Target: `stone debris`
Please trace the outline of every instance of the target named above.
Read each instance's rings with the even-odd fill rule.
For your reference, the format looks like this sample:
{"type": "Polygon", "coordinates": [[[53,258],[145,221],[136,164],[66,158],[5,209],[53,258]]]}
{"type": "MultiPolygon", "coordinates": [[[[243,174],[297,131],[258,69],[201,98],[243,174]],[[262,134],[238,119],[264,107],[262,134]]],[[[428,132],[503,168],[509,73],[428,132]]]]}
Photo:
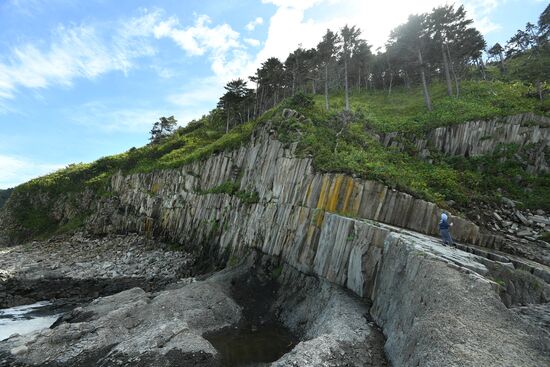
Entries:
{"type": "Polygon", "coordinates": [[[117,236],[113,235],[101,238],[88,238],[79,233],[71,237],[60,237],[41,242],[37,241],[27,244],[0,249],[0,307],[10,307],[47,299],[96,297],[101,294],[112,293],[131,287],[139,286],[152,289],[189,275],[195,259],[189,254],[182,251],[167,251],[165,243],[148,240],[136,234],[121,235],[117,236]]]}

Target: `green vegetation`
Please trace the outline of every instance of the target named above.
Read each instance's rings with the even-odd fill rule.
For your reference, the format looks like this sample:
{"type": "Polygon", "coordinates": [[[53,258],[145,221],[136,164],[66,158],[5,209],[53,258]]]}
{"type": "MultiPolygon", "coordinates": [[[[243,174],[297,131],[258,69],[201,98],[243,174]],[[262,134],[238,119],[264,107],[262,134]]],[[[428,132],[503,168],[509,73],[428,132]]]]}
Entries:
{"type": "Polygon", "coordinates": [[[17,187],[16,192],[45,192],[56,195],[71,192],[78,192],[88,187],[97,191],[101,194],[105,194],[106,184],[111,176],[118,171],[125,173],[149,172],[156,169],[175,168],[225,150],[236,148],[249,137],[258,123],[270,117],[272,112],[266,113],[263,118],[236,127],[226,134],[220,126],[215,110],[214,112],[198,121],[191,122],[187,127],[181,128],[158,144],[150,144],[140,148],[133,148],[124,153],[101,158],[91,163],[72,164],[51,174],[37,178],[17,187]]]}
{"type": "Polygon", "coordinates": [[[13,190],[14,189],[6,189],[4,190],[0,190],[0,207],[1,209],[10,196],[13,190]]]}
{"type": "Polygon", "coordinates": [[[277,280],[281,275],[283,270],[283,266],[281,265],[274,267],[271,272],[271,278],[275,280],[277,280]]]}
{"type": "MultiPolygon", "coordinates": [[[[535,98],[527,97],[534,92],[534,87],[517,81],[510,82],[496,81],[479,81],[472,80],[462,82],[461,98],[447,97],[444,83],[433,83],[429,89],[433,99],[433,111],[428,111],[422,104],[422,91],[420,87],[408,89],[404,87],[395,88],[390,96],[384,91],[373,91],[351,94],[350,99],[350,107],[352,111],[363,114],[370,127],[381,132],[399,131],[404,132],[423,132],[438,127],[468,121],[511,115],[526,112],[534,112],[540,115],[550,115],[550,100],[539,101],[535,98]]],[[[345,105],[343,93],[339,93],[331,96],[330,105],[334,110],[342,110],[345,105]]],[[[317,95],[315,99],[318,105],[322,105],[325,97],[317,95]]]]}
{"type": "Polygon", "coordinates": [[[257,192],[253,191],[239,190],[240,186],[239,182],[226,181],[218,186],[212,188],[208,190],[203,191],[199,190],[198,193],[201,194],[207,194],[211,193],[218,194],[222,193],[238,197],[243,203],[247,204],[251,204],[259,202],[259,196],[257,192]]]}
{"type": "Polygon", "coordinates": [[[421,100],[405,90],[395,91],[391,98],[377,93],[357,93],[350,96],[352,114],[337,112],[343,110],[342,96],[331,96],[333,107],[330,114],[320,107],[323,103],[319,98],[314,106],[302,107],[289,101],[283,104],[297,109],[311,119],[312,123],[301,123],[298,131],[296,122],[291,119],[285,120],[276,115],[273,125],[279,132],[279,138],[286,142],[299,140],[298,153],[304,156],[311,155],[316,169],[325,172],[342,172],[380,181],[390,186],[446,207],[450,199],[461,207],[472,201],[496,201],[503,195],[519,201],[527,207],[550,208],[550,174],[529,174],[523,162],[527,159],[525,151],[518,155],[518,147],[504,146],[490,155],[473,158],[447,158],[436,152],[432,152],[433,162],[429,162],[419,159],[409,138],[433,128],[472,120],[532,111],[543,115],[544,103],[520,93],[523,89],[515,84],[500,82],[473,82],[463,83],[463,98],[459,100],[445,96],[443,84],[433,86],[434,94],[434,106],[444,105],[456,113],[441,114],[436,106],[432,112],[422,109],[421,100]],[[374,135],[393,131],[405,132],[403,142],[408,149],[404,152],[382,146],[374,135]]]}
{"type": "Polygon", "coordinates": [[[87,213],[86,213],[79,215],[72,218],[66,223],[60,226],[56,229],[55,234],[71,233],[72,232],[84,226],[85,222],[87,218],[87,213]]]}

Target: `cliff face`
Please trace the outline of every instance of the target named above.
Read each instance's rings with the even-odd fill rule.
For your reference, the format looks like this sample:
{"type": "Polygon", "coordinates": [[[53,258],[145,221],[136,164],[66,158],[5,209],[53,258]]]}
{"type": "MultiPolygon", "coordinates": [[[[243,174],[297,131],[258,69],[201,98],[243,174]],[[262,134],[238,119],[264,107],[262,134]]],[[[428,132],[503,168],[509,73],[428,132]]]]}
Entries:
{"type": "MultiPolygon", "coordinates": [[[[281,241],[303,241],[297,238],[278,238],[273,227],[286,228],[287,232],[301,231],[298,227],[303,225],[303,230],[308,233],[304,240],[309,243],[318,233],[326,213],[339,213],[345,216],[372,220],[397,226],[430,235],[438,235],[437,225],[442,210],[434,204],[389,188],[379,182],[364,180],[341,174],[326,174],[314,172],[310,158],[295,158],[293,146],[286,147],[280,142],[261,132],[248,144],[235,151],[221,154],[176,170],[165,170],[147,174],[115,175],[111,182],[111,189],[115,198],[101,203],[98,214],[92,219],[90,228],[95,231],[126,230],[152,231],[166,235],[179,242],[186,243],[195,238],[201,239],[214,238],[224,248],[244,238],[262,238],[272,246],[281,241]],[[223,195],[223,186],[229,183],[237,184],[240,195],[223,195]],[[243,195],[253,196],[255,200],[239,200],[243,195]],[[119,210],[115,214],[109,215],[114,206],[119,210]],[[269,232],[253,233],[265,230],[269,232]],[[250,222],[249,226],[241,225],[250,222]]],[[[453,217],[453,234],[459,241],[491,247],[503,241],[500,237],[482,232],[477,225],[459,217],[453,217]]]]}
{"type": "MultiPolygon", "coordinates": [[[[434,204],[391,189],[377,182],[363,180],[340,174],[325,174],[313,172],[311,159],[294,157],[293,146],[287,147],[262,131],[246,145],[237,150],[213,156],[205,161],[194,163],[177,170],[164,170],[147,174],[115,175],[111,182],[112,197],[101,201],[88,223],[88,230],[98,234],[117,232],[138,232],[161,237],[184,245],[193,250],[206,252],[211,261],[236,260],[251,250],[278,257],[288,264],[306,274],[315,274],[332,282],[346,287],[363,297],[371,295],[385,240],[389,234],[398,230],[395,226],[423,234],[437,236],[437,225],[442,210],[434,204]],[[229,181],[239,186],[231,195],[223,192],[229,181]]],[[[485,233],[473,222],[454,216],[453,237],[464,243],[493,248],[505,242],[505,238],[485,233]]],[[[550,281],[550,274],[547,267],[514,257],[501,257],[468,247],[472,251],[506,262],[511,262],[550,281]]]]}
{"type": "MultiPolygon", "coordinates": [[[[423,157],[429,157],[431,150],[438,151],[451,156],[474,157],[494,152],[499,144],[514,144],[527,155],[529,170],[533,172],[550,172],[550,118],[535,115],[531,113],[498,118],[487,121],[474,121],[461,124],[433,129],[424,136],[413,138],[414,149],[423,157]]],[[[387,147],[391,146],[404,149],[401,135],[397,133],[391,133],[381,137],[381,142],[387,147]]]]}

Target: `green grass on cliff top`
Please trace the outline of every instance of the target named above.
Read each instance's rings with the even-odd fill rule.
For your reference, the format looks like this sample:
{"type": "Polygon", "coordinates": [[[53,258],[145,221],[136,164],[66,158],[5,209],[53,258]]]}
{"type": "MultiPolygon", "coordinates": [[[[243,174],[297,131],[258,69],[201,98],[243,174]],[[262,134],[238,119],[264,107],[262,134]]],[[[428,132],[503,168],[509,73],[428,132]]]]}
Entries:
{"type": "MultiPolygon", "coordinates": [[[[441,126],[482,119],[487,119],[499,116],[506,116],[526,112],[534,112],[541,115],[549,115],[550,109],[550,101],[548,97],[542,104],[535,98],[525,97],[529,93],[535,93],[534,88],[519,82],[483,81],[462,81],[459,98],[449,98],[446,94],[446,86],[440,83],[431,84],[430,91],[433,102],[433,112],[428,112],[424,105],[422,92],[420,87],[416,87],[409,90],[401,87],[393,90],[390,96],[384,91],[365,92],[352,94],[350,98],[350,106],[353,111],[362,111],[372,127],[379,131],[385,132],[398,131],[414,131],[421,132],[441,126]]],[[[342,110],[344,106],[343,92],[330,97],[330,106],[337,110],[342,110]]],[[[324,96],[318,95],[314,98],[319,106],[324,106],[324,96]]]]}
{"type": "Polygon", "coordinates": [[[351,105],[354,112],[351,122],[342,130],[338,117],[343,108],[342,93],[331,95],[331,112],[324,111],[324,96],[314,96],[315,105],[306,107],[289,99],[257,120],[236,127],[225,135],[223,118],[215,112],[182,128],[161,144],[144,146],[121,154],[102,158],[92,163],[71,165],[52,174],[32,180],[18,187],[16,191],[46,190],[53,193],[76,191],[89,187],[101,190],[111,175],[120,170],[127,173],[148,172],[156,169],[175,168],[221,151],[236,148],[248,139],[258,124],[271,120],[283,141],[299,141],[299,154],[313,156],[315,168],[327,172],[343,172],[381,181],[391,186],[445,206],[448,199],[463,204],[471,200],[492,200],[501,194],[520,201],[529,207],[550,207],[550,175],[532,175],[526,172],[520,161],[514,158],[518,147],[504,146],[493,155],[471,159],[453,159],[436,156],[432,164],[420,160],[413,155],[385,148],[378,143],[372,134],[394,131],[419,134],[432,128],[467,121],[530,112],[548,116],[550,104],[526,96],[530,88],[519,83],[464,81],[460,98],[446,97],[444,85],[434,83],[431,88],[434,109],[431,113],[425,109],[420,89],[395,88],[390,97],[383,91],[355,93],[351,94],[351,105]],[[310,119],[311,123],[282,120],[280,111],[286,106],[298,109],[310,119]]]}

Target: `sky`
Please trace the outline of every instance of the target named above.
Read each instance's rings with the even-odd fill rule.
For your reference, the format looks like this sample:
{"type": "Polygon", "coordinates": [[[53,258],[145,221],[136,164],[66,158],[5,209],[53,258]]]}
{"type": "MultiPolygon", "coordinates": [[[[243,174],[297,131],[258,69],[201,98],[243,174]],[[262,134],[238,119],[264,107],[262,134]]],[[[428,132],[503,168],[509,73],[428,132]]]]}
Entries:
{"type": "MultiPolygon", "coordinates": [[[[146,144],[151,126],[159,117],[174,115],[182,126],[214,108],[225,84],[233,78],[250,76],[263,61],[272,56],[284,59],[296,46],[315,47],[327,28],[335,30],[346,24],[358,25],[373,49],[383,46],[391,29],[404,22],[409,14],[427,12],[435,6],[454,2],[442,0],[255,0],[220,0],[216,1],[178,0],[149,1],[145,0],[0,0],[0,189],[8,188],[63,167],[70,163],[87,162],[146,144]]],[[[462,0],[453,3],[464,5],[489,44],[504,43],[528,21],[535,22],[548,3],[540,0],[462,0]]]]}

